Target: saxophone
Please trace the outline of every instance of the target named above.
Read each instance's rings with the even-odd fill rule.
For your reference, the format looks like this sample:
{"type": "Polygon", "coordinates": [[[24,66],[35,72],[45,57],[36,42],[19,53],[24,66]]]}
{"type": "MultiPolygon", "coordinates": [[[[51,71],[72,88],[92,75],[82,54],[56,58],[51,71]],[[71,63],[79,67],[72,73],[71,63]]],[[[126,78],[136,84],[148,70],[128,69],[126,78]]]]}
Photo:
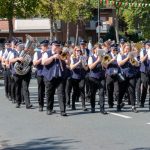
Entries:
{"type": "Polygon", "coordinates": [[[25,59],[23,60],[25,61],[21,62],[20,61],[15,63],[14,66],[14,67],[16,74],[20,75],[24,75],[28,73],[31,68],[32,59],[31,52],[33,49],[33,43],[35,43],[35,40],[30,35],[26,35],[26,39],[27,39],[26,41],[24,50],[22,50],[19,56],[19,57],[23,57],[25,59]]]}

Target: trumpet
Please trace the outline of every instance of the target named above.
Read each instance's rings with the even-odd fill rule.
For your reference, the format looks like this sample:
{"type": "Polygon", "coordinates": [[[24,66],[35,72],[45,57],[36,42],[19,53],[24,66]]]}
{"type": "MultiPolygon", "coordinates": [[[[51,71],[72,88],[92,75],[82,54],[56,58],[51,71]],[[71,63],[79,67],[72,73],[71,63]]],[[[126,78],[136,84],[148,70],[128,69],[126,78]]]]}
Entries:
{"type": "Polygon", "coordinates": [[[60,55],[62,60],[66,60],[68,55],[68,53],[66,52],[62,52],[60,55]]]}
{"type": "Polygon", "coordinates": [[[133,51],[134,52],[131,52],[128,54],[130,58],[129,61],[132,66],[136,66],[140,63],[134,58],[137,56],[137,53],[133,51]]]}
{"type": "Polygon", "coordinates": [[[102,65],[106,65],[110,62],[111,58],[110,55],[107,54],[103,56],[102,59],[102,65]]]}

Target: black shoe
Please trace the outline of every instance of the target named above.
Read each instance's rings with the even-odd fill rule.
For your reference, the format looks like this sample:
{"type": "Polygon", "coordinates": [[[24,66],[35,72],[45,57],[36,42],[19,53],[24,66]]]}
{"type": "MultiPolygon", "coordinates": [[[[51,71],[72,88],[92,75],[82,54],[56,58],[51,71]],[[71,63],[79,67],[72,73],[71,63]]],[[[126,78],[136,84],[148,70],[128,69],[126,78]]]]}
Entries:
{"type": "Polygon", "coordinates": [[[89,110],[85,107],[82,107],[83,112],[84,111],[88,111],[89,110]]]}
{"type": "Polygon", "coordinates": [[[43,107],[39,107],[39,112],[42,112],[43,111],[43,107]]]}
{"type": "Polygon", "coordinates": [[[91,108],[91,113],[95,113],[95,108],[91,108]]]}
{"type": "Polygon", "coordinates": [[[20,104],[18,104],[17,103],[16,108],[20,108],[20,104]]]}
{"type": "Polygon", "coordinates": [[[51,114],[56,113],[56,111],[54,110],[47,110],[47,115],[53,115],[51,114]]]}
{"type": "Polygon", "coordinates": [[[68,116],[65,112],[61,112],[61,114],[59,115],[64,116],[68,116]]]}
{"type": "Polygon", "coordinates": [[[100,113],[104,115],[109,114],[104,110],[100,110],[100,113]]]}
{"type": "Polygon", "coordinates": [[[30,104],[31,105],[26,106],[26,109],[30,109],[34,106],[30,104]]]}
{"type": "Polygon", "coordinates": [[[132,112],[137,113],[138,113],[137,109],[134,107],[132,107],[132,112]]]}

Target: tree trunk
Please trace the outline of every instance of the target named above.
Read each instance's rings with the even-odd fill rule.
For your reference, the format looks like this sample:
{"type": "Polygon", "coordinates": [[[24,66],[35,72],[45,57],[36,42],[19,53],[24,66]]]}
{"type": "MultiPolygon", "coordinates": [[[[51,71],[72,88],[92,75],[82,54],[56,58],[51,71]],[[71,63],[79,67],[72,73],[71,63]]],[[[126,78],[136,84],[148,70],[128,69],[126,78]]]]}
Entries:
{"type": "Polygon", "coordinates": [[[66,41],[68,47],[69,37],[69,23],[71,22],[67,22],[67,30],[66,41]]]}
{"type": "Polygon", "coordinates": [[[118,21],[118,17],[116,16],[115,24],[115,28],[116,38],[117,43],[119,43],[119,34],[118,21]]]}
{"type": "Polygon", "coordinates": [[[78,43],[78,39],[79,31],[79,23],[77,23],[76,28],[76,36],[75,45],[79,44],[78,43]]]}
{"type": "Polygon", "coordinates": [[[54,25],[54,40],[58,40],[58,31],[57,26],[57,22],[55,20],[54,25]]]}
{"type": "Polygon", "coordinates": [[[13,29],[13,19],[11,18],[9,19],[8,20],[9,32],[9,39],[11,40],[12,39],[14,34],[13,29]]]}
{"type": "Polygon", "coordinates": [[[50,18],[49,20],[50,24],[50,42],[52,42],[54,38],[53,27],[53,19],[50,18]]]}

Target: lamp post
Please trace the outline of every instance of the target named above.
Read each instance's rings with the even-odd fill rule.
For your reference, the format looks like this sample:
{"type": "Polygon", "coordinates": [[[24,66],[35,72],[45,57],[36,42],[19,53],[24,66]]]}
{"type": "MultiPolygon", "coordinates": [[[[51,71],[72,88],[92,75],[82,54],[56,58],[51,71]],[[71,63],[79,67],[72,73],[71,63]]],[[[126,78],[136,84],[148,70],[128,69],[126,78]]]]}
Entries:
{"type": "Polygon", "coordinates": [[[100,35],[100,0],[98,0],[98,41],[99,43],[100,35]]]}

